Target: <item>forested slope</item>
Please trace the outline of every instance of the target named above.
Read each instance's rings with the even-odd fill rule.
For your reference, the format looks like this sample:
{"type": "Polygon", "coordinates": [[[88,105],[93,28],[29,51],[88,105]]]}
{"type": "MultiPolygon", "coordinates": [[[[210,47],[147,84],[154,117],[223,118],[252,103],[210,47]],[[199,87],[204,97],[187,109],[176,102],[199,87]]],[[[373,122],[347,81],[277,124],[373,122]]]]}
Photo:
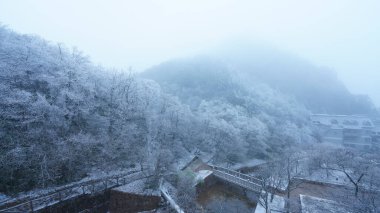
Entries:
{"type": "Polygon", "coordinates": [[[272,88],[277,90],[283,93],[294,97],[301,103],[314,113],[341,114],[369,114],[376,113],[375,106],[368,96],[364,95],[355,95],[350,92],[333,70],[327,67],[318,66],[298,56],[275,48],[264,44],[238,42],[234,43],[232,41],[231,45],[226,45],[208,54],[222,61],[232,70],[237,71],[241,78],[251,83],[256,81],[267,84],[272,88]]]}
{"type": "MultiPolygon", "coordinates": [[[[77,50],[68,50],[61,45],[51,44],[35,36],[19,35],[3,27],[0,30],[0,116],[0,171],[0,191],[9,192],[29,189],[37,186],[42,187],[53,184],[64,183],[84,176],[92,167],[127,166],[137,161],[141,156],[138,147],[144,146],[147,129],[144,115],[146,102],[143,96],[148,94],[136,95],[150,90],[136,87],[134,79],[125,74],[118,74],[93,65],[77,50]]],[[[151,85],[148,83],[141,83],[141,87],[151,85]]]]}
{"type": "MultiPolygon", "coordinates": [[[[189,59],[183,59],[166,62],[145,71],[141,76],[155,80],[162,86],[163,90],[178,97],[184,103],[190,106],[191,111],[200,118],[204,117],[209,120],[207,127],[227,130],[223,135],[216,134],[206,142],[212,142],[220,147],[219,155],[228,161],[237,161],[243,158],[267,158],[294,144],[314,141],[313,134],[308,121],[310,113],[305,107],[296,100],[273,89],[266,84],[253,81],[247,84],[240,79],[238,71],[233,71],[222,61],[207,57],[197,57],[189,59]],[[245,153],[242,157],[240,153],[245,153]]],[[[212,131],[207,131],[212,135],[212,131]]]]}
{"type": "Polygon", "coordinates": [[[65,183],[82,178],[95,169],[110,170],[148,164],[160,174],[173,170],[182,158],[197,151],[209,155],[214,163],[237,162],[252,158],[269,158],[292,144],[313,142],[312,132],[308,124],[308,111],[295,100],[284,95],[263,84],[248,86],[236,80],[224,66],[217,61],[206,60],[200,63],[182,62],[155,76],[179,78],[176,84],[166,84],[157,77],[139,76],[122,71],[106,69],[92,64],[87,57],[75,49],[70,50],[62,45],[50,43],[38,37],[18,34],[4,27],[0,28],[0,192],[10,193],[65,183]],[[171,75],[169,72],[185,69],[184,76],[171,75]],[[192,70],[203,71],[196,73],[192,70]],[[143,79],[148,77],[154,80],[143,79]]]}

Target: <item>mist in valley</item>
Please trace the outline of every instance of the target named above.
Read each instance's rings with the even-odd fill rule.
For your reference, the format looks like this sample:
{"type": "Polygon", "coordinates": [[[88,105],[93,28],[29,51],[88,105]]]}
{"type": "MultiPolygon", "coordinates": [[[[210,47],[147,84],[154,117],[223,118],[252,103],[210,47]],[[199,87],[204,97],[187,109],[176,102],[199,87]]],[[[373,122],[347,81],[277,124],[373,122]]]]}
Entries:
{"type": "Polygon", "coordinates": [[[170,1],[68,1],[60,2],[41,1],[0,1],[0,212],[32,212],[42,206],[40,200],[53,211],[140,212],[155,209],[160,212],[221,212],[232,211],[271,212],[380,212],[380,95],[380,61],[379,3],[372,1],[329,1],[307,2],[293,0],[283,1],[196,1],[186,2],[170,1]],[[131,200],[130,194],[142,196],[143,201],[131,200]],[[104,195],[101,205],[90,202],[104,195]],[[150,196],[157,196],[161,202],[153,204],[150,196]],[[87,197],[75,199],[80,194],[87,197]]]}

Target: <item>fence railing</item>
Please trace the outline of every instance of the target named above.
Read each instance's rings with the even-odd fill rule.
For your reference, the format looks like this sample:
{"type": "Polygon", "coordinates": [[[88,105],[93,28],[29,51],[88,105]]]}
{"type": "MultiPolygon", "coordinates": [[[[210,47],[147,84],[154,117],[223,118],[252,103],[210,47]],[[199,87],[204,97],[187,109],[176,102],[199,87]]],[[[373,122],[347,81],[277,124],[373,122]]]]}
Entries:
{"type": "Polygon", "coordinates": [[[162,179],[160,181],[160,188],[159,186],[162,195],[169,203],[173,210],[174,210],[178,213],[185,213],[175,201],[172,196],[170,190],[166,185],[166,181],[162,179]]]}
{"type": "Polygon", "coordinates": [[[107,177],[73,184],[59,188],[53,192],[33,198],[28,199],[18,203],[12,206],[0,207],[0,213],[18,213],[33,212],[47,207],[68,199],[76,197],[80,195],[89,194],[93,194],[101,192],[105,190],[129,183],[142,178],[146,176],[143,171],[130,171],[125,173],[107,177]]]}
{"type": "Polygon", "coordinates": [[[268,211],[271,213],[295,213],[293,212],[283,210],[279,210],[271,209],[268,211]]]}
{"type": "Polygon", "coordinates": [[[213,170],[214,175],[229,182],[235,183],[236,184],[244,188],[246,188],[260,193],[261,191],[261,180],[257,178],[231,170],[221,167],[210,165],[210,166],[213,170]]]}

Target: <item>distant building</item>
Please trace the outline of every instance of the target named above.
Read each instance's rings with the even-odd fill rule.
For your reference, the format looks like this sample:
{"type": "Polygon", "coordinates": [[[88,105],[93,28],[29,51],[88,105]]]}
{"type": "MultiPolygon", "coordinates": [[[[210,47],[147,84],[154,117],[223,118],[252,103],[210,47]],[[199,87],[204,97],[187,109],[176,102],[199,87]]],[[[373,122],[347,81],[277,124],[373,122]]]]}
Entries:
{"type": "Polygon", "coordinates": [[[317,114],[313,114],[311,118],[312,123],[319,128],[320,132],[321,140],[324,142],[335,143],[342,144],[346,146],[353,147],[369,148],[373,145],[372,141],[375,131],[375,126],[372,120],[366,116],[348,115],[335,115],[317,114]]]}
{"type": "Polygon", "coordinates": [[[373,119],[374,126],[372,139],[374,143],[378,146],[380,146],[380,117],[378,118],[373,119]]]}

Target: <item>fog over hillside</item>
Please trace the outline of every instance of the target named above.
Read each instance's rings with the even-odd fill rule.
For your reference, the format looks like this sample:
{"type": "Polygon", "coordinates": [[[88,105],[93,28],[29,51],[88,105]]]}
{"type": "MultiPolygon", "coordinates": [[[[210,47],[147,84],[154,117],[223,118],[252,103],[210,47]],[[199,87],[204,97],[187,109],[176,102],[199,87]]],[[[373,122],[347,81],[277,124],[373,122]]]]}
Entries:
{"type": "Polygon", "coordinates": [[[188,213],[274,213],[380,213],[380,76],[379,72],[380,3],[370,0],[321,0],[317,1],[289,0],[242,1],[226,0],[159,0],[124,1],[119,0],[99,1],[0,0],[0,212],[74,212],[123,213],[127,212],[188,213]]]}
{"type": "Polygon", "coordinates": [[[319,66],[326,66],[334,70],[353,94],[369,94],[379,108],[380,102],[378,82],[380,78],[379,49],[380,26],[379,17],[380,3],[372,0],[357,1],[323,0],[318,1],[288,0],[280,2],[276,0],[258,1],[210,0],[196,0],[190,1],[162,0],[158,2],[149,0],[137,1],[129,1],[111,0],[111,2],[84,0],[80,1],[70,0],[57,4],[48,0],[25,1],[21,0],[3,0],[0,7],[0,21],[18,32],[39,35],[51,41],[64,43],[69,47],[76,46],[91,56],[94,62],[117,68],[126,68],[130,66],[137,71],[142,71],[152,66],[177,57],[184,57],[197,54],[219,44],[224,44],[231,40],[266,43],[296,54],[319,66]]]}
{"type": "Polygon", "coordinates": [[[297,56],[281,51],[269,46],[247,43],[241,42],[235,45],[227,44],[210,52],[202,56],[168,61],[147,70],[142,76],[149,77],[169,87],[171,91],[177,94],[181,93],[181,90],[193,90],[201,92],[205,95],[203,98],[209,98],[212,93],[229,96],[230,93],[242,92],[241,88],[237,87],[259,85],[264,84],[281,93],[290,97],[294,97],[297,101],[305,106],[313,113],[338,114],[376,114],[376,108],[371,99],[365,95],[352,95],[333,70],[326,68],[317,66],[297,56]],[[170,84],[177,85],[177,88],[171,88],[170,84]]]}

